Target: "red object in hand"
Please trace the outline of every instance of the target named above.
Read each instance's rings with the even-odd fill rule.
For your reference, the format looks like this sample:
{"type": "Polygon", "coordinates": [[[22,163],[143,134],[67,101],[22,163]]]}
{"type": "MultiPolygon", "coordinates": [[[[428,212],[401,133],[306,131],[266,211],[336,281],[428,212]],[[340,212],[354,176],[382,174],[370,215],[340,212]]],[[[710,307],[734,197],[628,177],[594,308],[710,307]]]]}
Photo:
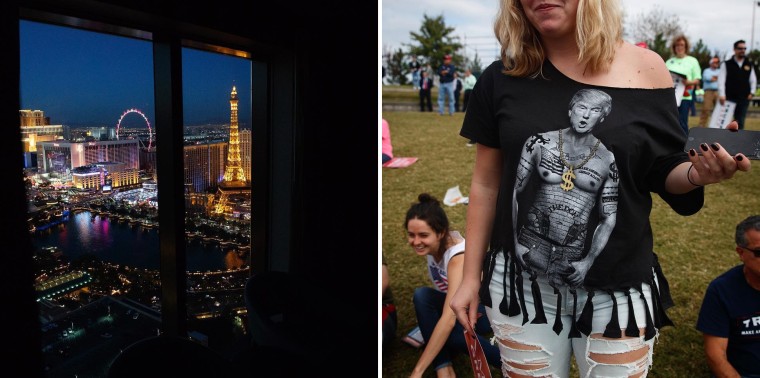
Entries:
{"type": "Polygon", "coordinates": [[[466,341],[468,352],[470,356],[474,377],[481,378],[491,378],[490,368],[482,347],[476,335],[469,334],[466,329],[464,332],[464,336],[466,341]]]}

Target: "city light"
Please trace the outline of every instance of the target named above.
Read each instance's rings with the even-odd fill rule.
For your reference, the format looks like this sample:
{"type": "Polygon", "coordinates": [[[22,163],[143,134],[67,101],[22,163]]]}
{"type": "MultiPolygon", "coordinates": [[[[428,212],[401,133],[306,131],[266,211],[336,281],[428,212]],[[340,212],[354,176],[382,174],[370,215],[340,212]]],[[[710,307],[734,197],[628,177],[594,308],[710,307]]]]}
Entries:
{"type": "MultiPolygon", "coordinates": [[[[43,324],[44,352],[58,359],[67,358],[70,352],[62,345],[93,344],[91,333],[98,340],[111,339],[117,329],[149,327],[152,333],[161,321],[161,281],[159,275],[157,179],[154,172],[147,172],[140,167],[139,152],[151,150],[151,142],[141,146],[131,139],[134,135],[122,127],[122,120],[131,113],[141,116],[152,134],[150,122],[139,109],[128,109],[120,117],[113,133],[87,128],[70,130],[72,138],[83,138],[78,142],[66,140],[61,136],[55,141],[37,141],[42,165],[27,172],[30,203],[29,229],[35,243],[47,240],[63,243],[65,239],[86,240],[81,247],[40,246],[33,259],[39,264],[35,287],[40,305],[40,316],[51,320],[43,324]],[[121,257],[144,254],[154,261],[147,266],[121,261],[109,261],[124,247],[121,257]],[[53,332],[58,319],[72,319],[64,329],[53,332]],[[130,310],[112,308],[112,303],[127,304],[130,310]],[[155,240],[151,246],[142,246],[140,240],[155,240]],[[119,243],[110,242],[103,249],[102,242],[117,238],[119,243]],[[127,240],[136,236],[131,230],[140,230],[138,240],[127,240]],[[81,324],[75,319],[94,319],[81,324]]],[[[225,162],[231,179],[224,183],[233,190],[224,193],[223,213],[215,213],[218,198],[210,198],[203,211],[188,212],[185,224],[188,248],[203,248],[207,261],[217,261],[218,267],[208,262],[187,272],[188,317],[197,321],[213,322],[223,319],[241,332],[240,316],[244,311],[242,290],[250,274],[250,191],[240,199],[240,191],[249,188],[241,162],[250,149],[241,149],[241,138],[250,146],[250,133],[239,132],[236,123],[235,95],[233,90],[231,113],[232,127],[225,125],[205,125],[201,136],[191,135],[196,129],[188,128],[194,146],[222,142],[230,158],[218,161],[221,173],[225,172],[225,162]]],[[[37,111],[36,115],[44,118],[43,111],[37,111]]]]}

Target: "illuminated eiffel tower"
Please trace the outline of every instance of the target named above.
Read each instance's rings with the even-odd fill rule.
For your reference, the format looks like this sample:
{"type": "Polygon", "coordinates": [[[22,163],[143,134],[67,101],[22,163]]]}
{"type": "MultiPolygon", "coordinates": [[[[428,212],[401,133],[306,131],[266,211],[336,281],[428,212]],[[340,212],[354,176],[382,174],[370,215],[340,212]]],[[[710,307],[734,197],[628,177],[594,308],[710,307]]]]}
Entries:
{"type": "Polygon", "coordinates": [[[219,184],[218,193],[219,198],[215,206],[215,212],[218,214],[228,214],[232,212],[229,202],[232,197],[240,197],[250,199],[251,191],[250,185],[245,176],[241,161],[238,121],[238,100],[235,86],[233,86],[230,98],[231,114],[228,149],[227,159],[224,176],[222,180],[219,184]]]}

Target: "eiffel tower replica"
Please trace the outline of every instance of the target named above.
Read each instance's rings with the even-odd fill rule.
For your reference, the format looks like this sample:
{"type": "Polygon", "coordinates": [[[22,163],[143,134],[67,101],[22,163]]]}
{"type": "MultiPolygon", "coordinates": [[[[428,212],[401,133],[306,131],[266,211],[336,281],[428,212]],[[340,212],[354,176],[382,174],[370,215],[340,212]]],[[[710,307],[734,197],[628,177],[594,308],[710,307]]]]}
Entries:
{"type": "Polygon", "coordinates": [[[251,192],[251,188],[249,182],[246,178],[242,165],[240,146],[238,120],[238,99],[235,85],[233,86],[230,98],[231,114],[227,160],[225,167],[225,172],[222,180],[219,184],[218,191],[218,200],[214,209],[217,214],[223,214],[230,215],[233,211],[233,207],[230,203],[233,198],[237,199],[250,200],[251,192]]]}

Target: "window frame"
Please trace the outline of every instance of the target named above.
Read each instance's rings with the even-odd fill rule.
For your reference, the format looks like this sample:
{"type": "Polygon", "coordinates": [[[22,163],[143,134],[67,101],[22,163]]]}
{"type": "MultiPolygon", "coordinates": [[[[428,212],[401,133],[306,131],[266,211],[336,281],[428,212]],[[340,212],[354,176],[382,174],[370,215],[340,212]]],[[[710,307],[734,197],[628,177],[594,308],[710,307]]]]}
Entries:
{"type": "MultiPolygon", "coordinates": [[[[246,52],[251,60],[252,158],[252,214],[251,274],[271,270],[288,271],[289,265],[289,250],[291,242],[291,219],[294,167],[295,132],[294,97],[294,54],[290,50],[275,49],[247,38],[156,15],[101,2],[84,1],[46,2],[20,0],[3,3],[5,27],[13,41],[18,44],[19,20],[27,20],[147,40],[153,43],[155,106],[155,124],[173,126],[156,128],[156,141],[162,148],[157,149],[157,174],[160,178],[159,193],[161,231],[159,235],[162,290],[162,330],[163,334],[187,337],[187,324],[184,226],[184,202],[182,141],[183,137],[182,64],[181,50],[186,47],[224,53],[246,52]],[[272,217],[271,207],[279,206],[288,210],[272,217]],[[273,78],[283,86],[275,90],[271,84],[273,78]],[[277,236],[274,246],[269,237],[274,231],[277,236]],[[277,145],[277,159],[273,159],[273,145],[277,145]],[[273,255],[272,250],[283,251],[273,255]]],[[[28,310],[17,318],[37,325],[31,345],[36,345],[33,361],[42,361],[39,351],[39,324],[36,316],[30,320],[28,310]]],[[[6,72],[17,89],[19,83],[18,68],[20,64],[18,54],[6,72]]],[[[26,303],[33,298],[31,282],[19,294],[19,299],[26,303]]],[[[31,281],[31,262],[24,260],[26,268],[14,276],[31,281]]],[[[19,250],[31,251],[31,238],[27,236],[19,239],[19,250]]],[[[16,115],[21,101],[17,98],[5,104],[16,109],[6,114],[16,115]]],[[[14,173],[20,165],[10,161],[7,170],[14,173]]],[[[18,129],[8,139],[21,140],[18,129]]],[[[12,197],[25,198],[16,191],[12,197]]]]}

